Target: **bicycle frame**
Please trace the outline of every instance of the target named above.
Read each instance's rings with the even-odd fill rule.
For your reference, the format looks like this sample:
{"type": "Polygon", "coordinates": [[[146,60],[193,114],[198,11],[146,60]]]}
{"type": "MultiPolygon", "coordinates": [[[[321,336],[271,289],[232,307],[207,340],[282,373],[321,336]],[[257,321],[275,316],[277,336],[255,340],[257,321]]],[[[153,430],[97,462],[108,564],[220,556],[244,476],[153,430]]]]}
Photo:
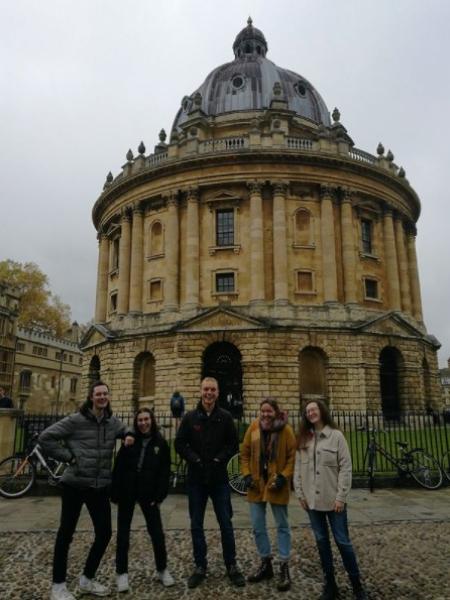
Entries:
{"type": "Polygon", "coordinates": [[[41,466],[45,468],[49,476],[56,481],[60,479],[62,475],[61,470],[63,469],[64,463],[59,461],[55,461],[57,467],[53,470],[44,457],[38,444],[36,444],[32,451],[26,457],[20,468],[23,469],[26,463],[31,461],[35,456],[35,462],[40,464],[41,466]]]}

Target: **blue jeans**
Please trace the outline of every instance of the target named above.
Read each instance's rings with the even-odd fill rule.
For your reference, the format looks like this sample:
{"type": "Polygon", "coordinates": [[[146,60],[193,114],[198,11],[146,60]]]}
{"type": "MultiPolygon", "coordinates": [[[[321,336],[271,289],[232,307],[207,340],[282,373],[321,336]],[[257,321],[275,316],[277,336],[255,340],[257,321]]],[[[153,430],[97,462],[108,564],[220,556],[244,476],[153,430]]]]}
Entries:
{"type": "Polygon", "coordinates": [[[349,538],[346,508],[343,512],[308,510],[308,514],[317,545],[322,566],[323,571],[326,578],[334,576],[333,557],[330,542],[328,524],[329,523],[335,541],[340,552],[345,569],[351,579],[359,578],[359,569],[353,547],[349,538]]]}
{"type": "Polygon", "coordinates": [[[195,565],[205,568],[207,567],[207,546],[204,531],[204,517],[208,498],[211,498],[216,517],[220,528],[221,534],[222,549],[224,562],[227,567],[236,564],[236,554],[234,533],[232,523],[232,508],[230,496],[230,491],[228,483],[220,483],[212,485],[200,484],[202,483],[189,482],[187,486],[189,505],[189,512],[191,523],[191,532],[195,565]]]}
{"type": "MultiPolygon", "coordinates": [[[[250,513],[257,551],[261,558],[266,558],[271,556],[271,547],[266,524],[266,502],[250,502],[250,513]]],[[[288,514],[287,505],[281,505],[270,503],[277,530],[277,538],[279,558],[282,562],[289,561],[291,550],[291,533],[288,521],[288,514]]]]}

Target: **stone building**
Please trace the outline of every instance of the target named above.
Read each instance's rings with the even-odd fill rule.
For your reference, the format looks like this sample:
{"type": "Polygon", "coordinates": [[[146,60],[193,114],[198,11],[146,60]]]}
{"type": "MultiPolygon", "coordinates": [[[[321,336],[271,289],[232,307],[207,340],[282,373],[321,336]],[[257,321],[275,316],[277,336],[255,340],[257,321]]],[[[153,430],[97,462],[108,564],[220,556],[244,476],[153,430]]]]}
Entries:
{"type": "Polygon", "coordinates": [[[41,414],[59,413],[64,414],[75,411],[83,398],[81,382],[82,362],[82,354],[79,348],[78,327],[75,323],[71,330],[72,339],[58,338],[44,332],[19,327],[17,331],[16,356],[15,356],[13,396],[16,407],[22,409],[28,413],[41,414]]]}
{"type": "Polygon", "coordinates": [[[447,361],[447,367],[440,369],[440,380],[442,388],[442,393],[443,403],[446,408],[450,410],[450,357],[447,361]]]}
{"type": "Polygon", "coordinates": [[[0,283],[0,386],[4,388],[7,396],[11,395],[13,379],[14,360],[15,354],[17,325],[19,298],[12,288],[3,283],[0,283]]]}
{"type": "Polygon", "coordinates": [[[234,60],[213,70],[195,92],[183,98],[167,142],[164,130],[151,155],[141,142],[136,156],[129,150],[122,171],[115,177],[109,172],[103,191],[93,207],[93,222],[98,233],[99,249],[95,323],[83,339],[86,383],[101,374],[111,385],[116,404],[129,407],[148,402],[164,410],[174,389],[180,390],[191,405],[198,396],[199,381],[205,373],[218,377],[221,389],[220,401],[225,405],[227,396],[253,410],[263,396],[272,395],[293,410],[308,398],[325,398],[335,409],[382,409],[387,412],[439,404],[440,398],[436,353],[439,343],[427,334],[423,321],[416,251],[416,224],[420,211],[419,199],[392,155],[379,144],[376,156],[355,147],[335,108],[331,116],[318,91],[301,74],[279,67],[266,58],[268,47],[265,37],[250,21],[233,43],[234,60]]]}

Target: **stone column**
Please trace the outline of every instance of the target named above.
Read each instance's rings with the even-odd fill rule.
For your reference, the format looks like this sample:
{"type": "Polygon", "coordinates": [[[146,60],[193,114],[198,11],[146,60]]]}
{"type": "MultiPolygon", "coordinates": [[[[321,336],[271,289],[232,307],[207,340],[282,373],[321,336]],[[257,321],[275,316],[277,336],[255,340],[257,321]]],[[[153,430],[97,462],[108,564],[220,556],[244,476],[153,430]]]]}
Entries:
{"type": "Polygon", "coordinates": [[[250,303],[260,303],[265,301],[264,252],[263,223],[262,196],[261,191],[262,187],[261,184],[255,181],[248,184],[250,191],[250,271],[251,275],[250,298],[250,303]]]}
{"type": "Polygon", "coordinates": [[[273,261],[274,283],[274,300],[276,304],[287,304],[288,300],[288,268],[287,245],[286,218],[286,201],[287,185],[283,183],[276,183],[273,188],[273,261]]]}
{"type": "Polygon", "coordinates": [[[118,315],[124,315],[128,313],[129,304],[130,282],[130,264],[131,238],[130,215],[128,210],[124,210],[122,213],[121,224],[121,233],[119,251],[119,278],[118,301],[118,305],[117,309],[118,315]]]}
{"type": "Polygon", "coordinates": [[[109,240],[105,233],[99,232],[99,252],[98,259],[97,280],[96,299],[95,322],[98,323],[106,322],[108,294],[108,281],[109,259],[109,240]]]}
{"type": "Polygon", "coordinates": [[[384,212],[384,248],[386,267],[386,273],[388,286],[389,308],[393,310],[401,310],[399,278],[397,255],[394,232],[393,218],[392,209],[386,208],[384,212]]]}
{"type": "Polygon", "coordinates": [[[407,250],[409,269],[409,277],[411,294],[412,310],[413,315],[418,321],[422,322],[423,319],[422,314],[422,307],[420,285],[417,260],[415,241],[416,232],[415,227],[409,229],[407,233],[407,250]]]}
{"type": "Polygon", "coordinates": [[[199,193],[198,189],[190,189],[188,193],[187,202],[186,231],[186,305],[190,308],[196,308],[199,303],[199,193]]]}
{"type": "Polygon", "coordinates": [[[131,247],[130,282],[130,290],[129,311],[134,314],[142,312],[142,298],[143,276],[143,211],[139,204],[135,204],[133,207],[132,236],[131,247]]]}
{"type": "Polygon", "coordinates": [[[324,302],[337,302],[337,283],[336,260],[335,233],[334,221],[333,200],[334,194],[332,188],[325,186],[321,186],[321,233],[322,247],[323,279],[324,302]]]}
{"type": "Polygon", "coordinates": [[[179,301],[178,297],[179,283],[179,225],[178,202],[177,194],[173,193],[167,198],[168,214],[165,239],[166,273],[164,289],[164,297],[165,309],[169,311],[177,311],[179,301]]]}
{"type": "Polygon", "coordinates": [[[343,273],[344,283],[344,299],[345,303],[356,303],[357,299],[356,282],[356,254],[353,227],[353,216],[352,209],[351,192],[345,190],[341,205],[341,226],[342,248],[343,273]]]}
{"type": "Polygon", "coordinates": [[[405,234],[402,219],[398,216],[394,220],[396,246],[398,261],[400,284],[400,293],[402,310],[406,312],[411,312],[411,302],[407,253],[406,255],[405,234]]]}

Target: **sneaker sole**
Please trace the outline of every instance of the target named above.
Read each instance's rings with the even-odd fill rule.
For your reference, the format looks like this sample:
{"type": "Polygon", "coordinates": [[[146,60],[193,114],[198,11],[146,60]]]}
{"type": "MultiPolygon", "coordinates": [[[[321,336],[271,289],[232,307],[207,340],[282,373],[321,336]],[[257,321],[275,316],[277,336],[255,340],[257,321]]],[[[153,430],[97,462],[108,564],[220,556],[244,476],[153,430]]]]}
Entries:
{"type": "Polygon", "coordinates": [[[98,593],[100,592],[95,592],[93,591],[80,588],[79,589],[79,593],[82,595],[90,595],[94,596],[103,597],[110,595],[110,593],[107,589],[105,592],[98,593]]]}

